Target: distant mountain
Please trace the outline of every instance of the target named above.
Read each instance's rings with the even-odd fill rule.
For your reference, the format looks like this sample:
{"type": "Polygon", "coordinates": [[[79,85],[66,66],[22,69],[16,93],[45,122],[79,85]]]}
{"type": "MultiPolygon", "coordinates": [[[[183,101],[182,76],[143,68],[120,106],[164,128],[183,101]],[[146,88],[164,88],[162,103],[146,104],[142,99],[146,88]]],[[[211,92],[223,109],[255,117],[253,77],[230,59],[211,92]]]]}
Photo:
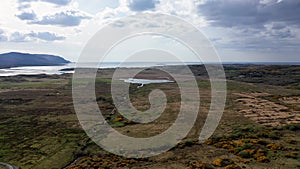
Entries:
{"type": "Polygon", "coordinates": [[[0,54],[0,68],[18,67],[21,66],[52,66],[63,65],[69,63],[71,63],[70,62],[59,56],[43,54],[33,54],[25,53],[12,52],[8,53],[0,54]]]}

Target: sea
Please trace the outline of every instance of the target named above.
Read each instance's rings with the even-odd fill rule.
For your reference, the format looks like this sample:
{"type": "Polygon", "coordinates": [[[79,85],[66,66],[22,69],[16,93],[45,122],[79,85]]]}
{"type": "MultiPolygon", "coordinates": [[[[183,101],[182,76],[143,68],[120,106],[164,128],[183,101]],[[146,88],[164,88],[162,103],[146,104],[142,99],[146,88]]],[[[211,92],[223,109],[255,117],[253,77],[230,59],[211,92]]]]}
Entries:
{"type": "MultiPolygon", "coordinates": [[[[59,75],[67,73],[74,73],[74,68],[76,67],[76,63],[69,63],[69,64],[57,66],[34,66],[16,67],[1,69],[0,70],[0,77],[14,76],[21,75],[37,75],[41,74],[52,75],[59,75]]],[[[107,68],[126,67],[130,68],[133,67],[152,67],[159,66],[178,65],[182,65],[182,63],[151,63],[131,62],[123,64],[121,64],[117,62],[106,62],[108,63],[103,63],[99,64],[98,68],[103,69],[107,68]]],[[[276,65],[300,65],[300,62],[224,62],[223,65],[276,65]]],[[[203,65],[203,63],[189,62],[183,64],[187,65],[203,65]]],[[[93,63],[85,63],[80,65],[83,67],[88,67],[91,65],[96,65],[93,63]]],[[[209,64],[215,64],[213,63],[206,63],[209,64]]]]}

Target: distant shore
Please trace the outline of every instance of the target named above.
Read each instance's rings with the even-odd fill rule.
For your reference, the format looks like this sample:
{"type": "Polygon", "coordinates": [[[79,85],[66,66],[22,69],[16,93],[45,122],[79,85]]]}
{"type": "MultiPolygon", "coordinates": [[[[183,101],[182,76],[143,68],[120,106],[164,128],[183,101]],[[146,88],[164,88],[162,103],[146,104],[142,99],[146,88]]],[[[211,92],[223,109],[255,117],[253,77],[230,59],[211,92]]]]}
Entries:
{"type": "MultiPolygon", "coordinates": [[[[68,63],[70,64],[66,64],[54,66],[26,66],[18,67],[4,68],[0,68],[0,77],[6,76],[6,77],[10,76],[27,75],[39,75],[43,74],[48,75],[56,75],[69,74],[73,74],[76,68],[76,63],[68,63]]],[[[234,67],[239,69],[242,68],[254,67],[277,66],[284,67],[295,66],[299,66],[300,64],[300,63],[296,62],[292,63],[288,62],[263,62],[249,63],[227,62],[222,64],[225,67],[234,67]]],[[[115,62],[112,62],[108,63],[103,63],[99,65],[99,69],[104,69],[127,68],[148,68],[168,66],[183,66],[182,64],[178,63],[162,64],[148,63],[148,65],[144,65],[141,63],[129,63],[120,67],[120,63],[115,62]]],[[[204,64],[198,63],[194,63],[190,62],[192,63],[187,63],[185,64],[191,67],[196,66],[200,66],[204,67],[204,64]]],[[[89,65],[95,65],[94,63],[92,64],[87,63],[82,65],[83,68],[87,68],[92,67],[89,65]]],[[[212,65],[216,63],[206,63],[212,65]]]]}

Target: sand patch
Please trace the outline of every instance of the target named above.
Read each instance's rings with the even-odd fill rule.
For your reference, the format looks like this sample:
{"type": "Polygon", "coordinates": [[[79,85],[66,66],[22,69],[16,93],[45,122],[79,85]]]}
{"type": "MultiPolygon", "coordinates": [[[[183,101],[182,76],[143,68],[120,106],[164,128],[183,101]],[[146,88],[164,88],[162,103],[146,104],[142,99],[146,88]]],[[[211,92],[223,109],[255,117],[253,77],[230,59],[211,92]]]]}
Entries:
{"type": "Polygon", "coordinates": [[[262,98],[258,98],[261,96],[268,96],[268,94],[266,93],[234,93],[235,95],[240,96],[240,98],[236,100],[236,101],[242,105],[242,109],[239,112],[243,114],[246,118],[247,117],[256,122],[266,126],[281,126],[289,124],[293,124],[300,123],[300,112],[298,112],[291,110],[287,107],[262,98]]]}
{"type": "Polygon", "coordinates": [[[281,101],[287,104],[295,105],[296,107],[300,107],[300,97],[299,96],[296,96],[292,97],[285,97],[278,99],[281,101]]]}

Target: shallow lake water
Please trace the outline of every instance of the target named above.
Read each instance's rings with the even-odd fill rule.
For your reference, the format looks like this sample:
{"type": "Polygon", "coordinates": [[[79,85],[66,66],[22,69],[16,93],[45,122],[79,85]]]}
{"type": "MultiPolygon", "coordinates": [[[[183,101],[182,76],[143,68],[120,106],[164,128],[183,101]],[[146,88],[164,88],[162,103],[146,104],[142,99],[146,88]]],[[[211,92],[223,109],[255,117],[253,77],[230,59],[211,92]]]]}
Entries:
{"type": "Polygon", "coordinates": [[[162,79],[139,79],[133,78],[130,78],[126,79],[119,79],[127,83],[135,84],[139,84],[141,85],[137,87],[139,88],[145,86],[143,85],[158,83],[170,83],[174,82],[174,81],[162,79]]]}

